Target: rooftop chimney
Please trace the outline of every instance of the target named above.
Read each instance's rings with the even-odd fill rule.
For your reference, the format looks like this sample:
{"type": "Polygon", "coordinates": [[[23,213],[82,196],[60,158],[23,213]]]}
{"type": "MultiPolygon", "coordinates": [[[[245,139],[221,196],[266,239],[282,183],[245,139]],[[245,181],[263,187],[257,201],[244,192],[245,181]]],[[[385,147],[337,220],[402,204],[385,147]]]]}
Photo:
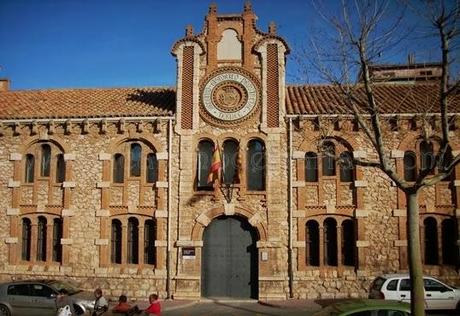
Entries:
{"type": "Polygon", "coordinates": [[[9,87],[10,83],[9,79],[4,78],[0,78],[0,92],[9,91],[9,87]]]}

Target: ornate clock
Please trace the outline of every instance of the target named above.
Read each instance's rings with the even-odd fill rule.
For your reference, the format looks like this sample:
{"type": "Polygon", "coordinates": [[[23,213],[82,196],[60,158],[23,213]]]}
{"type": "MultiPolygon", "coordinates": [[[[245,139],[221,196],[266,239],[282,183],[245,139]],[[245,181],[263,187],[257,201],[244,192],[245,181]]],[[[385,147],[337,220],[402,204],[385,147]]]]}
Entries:
{"type": "Polygon", "coordinates": [[[251,115],[257,106],[258,100],[258,87],[256,83],[256,79],[251,75],[235,69],[224,69],[210,76],[205,82],[202,89],[202,105],[208,116],[215,120],[225,123],[234,123],[245,119],[251,115]]]}

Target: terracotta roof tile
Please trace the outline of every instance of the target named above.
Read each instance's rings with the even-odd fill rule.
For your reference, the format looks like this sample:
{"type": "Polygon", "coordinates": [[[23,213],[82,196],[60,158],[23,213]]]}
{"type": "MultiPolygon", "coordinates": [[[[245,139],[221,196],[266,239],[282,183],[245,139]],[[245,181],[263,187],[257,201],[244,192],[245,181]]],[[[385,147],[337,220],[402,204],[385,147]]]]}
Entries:
{"type": "MultiPolygon", "coordinates": [[[[109,117],[156,116],[167,116],[174,115],[176,91],[172,88],[108,88],[106,89],[75,89],[53,90],[32,90],[0,92],[0,119],[63,118],[109,117]]],[[[438,92],[437,86],[425,84],[410,85],[406,84],[375,85],[375,97],[383,113],[409,113],[438,112],[437,104],[438,92]]],[[[303,86],[286,86],[286,109],[288,114],[342,114],[351,113],[337,88],[330,85],[307,85],[303,86]]],[[[460,94],[458,93],[449,100],[449,112],[460,113],[460,94]]],[[[361,98],[365,97],[361,90],[361,98]]]]}
{"type": "MultiPolygon", "coordinates": [[[[439,111],[437,102],[438,98],[438,86],[430,84],[417,84],[415,85],[403,84],[374,85],[375,98],[383,113],[420,113],[429,112],[434,113],[439,111]]],[[[286,101],[286,109],[288,114],[342,114],[351,113],[343,99],[337,87],[330,85],[308,85],[304,86],[287,86],[286,101]]],[[[449,112],[460,113],[460,94],[457,93],[449,99],[449,112]]],[[[365,98],[362,88],[358,92],[359,97],[363,99],[365,98]]]]}
{"type": "Polygon", "coordinates": [[[103,117],[154,116],[172,116],[175,108],[175,90],[171,88],[109,88],[107,89],[74,89],[52,90],[32,90],[0,92],[0,118],[16,119],[39,118],[58,118],[103,117]]]}

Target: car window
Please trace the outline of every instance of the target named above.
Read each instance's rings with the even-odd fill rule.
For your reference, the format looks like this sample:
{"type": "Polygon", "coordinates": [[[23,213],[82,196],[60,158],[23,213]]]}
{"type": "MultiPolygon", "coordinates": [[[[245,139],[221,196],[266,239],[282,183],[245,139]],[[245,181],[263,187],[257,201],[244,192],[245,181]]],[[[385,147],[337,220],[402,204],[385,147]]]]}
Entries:
{"type": "Polygon", "coordinates": [[[424,279],[424,286],[426,291],[431,291],[444,292],[449,290],[447,287],[440,283],[434,280],[430,279],[424,279]]]}
{"type": "Polygon", "coordinates": [[[54,295],[55,293],[56,292],[49,287],[45,285],[39,284],[33,284],[32,287],[32,296],[45,297],[51,297],[53,293],[54,295]]]}
{"type": "Polygon", "coordinates": [[[400,284],[400,291],[410,291],[411,289],[410,279],[406,278],[405,279],[401,279],[400,284]]]}
{"type": "Polygon", "coordinates": [[[16,295],[29,296],[30,294],[29,289],[29,285],[27,284],[15,284],[13,285],[9,285],[7,290],[7,294],[10,295],[16,295]]]}
{"type": "Polygon", "coordinates": [[[392,291],[396,291],[397,289],[397,287],[398,279],[394,279],[396,280],[391,280],[387,285],[387,290],[392,291]]]}
{"type": "Polygon", "coordinates": [[[370,289],[379,291],[386,280],[385,278],[379,277],[373,281],[373,282],[370,289]]]}

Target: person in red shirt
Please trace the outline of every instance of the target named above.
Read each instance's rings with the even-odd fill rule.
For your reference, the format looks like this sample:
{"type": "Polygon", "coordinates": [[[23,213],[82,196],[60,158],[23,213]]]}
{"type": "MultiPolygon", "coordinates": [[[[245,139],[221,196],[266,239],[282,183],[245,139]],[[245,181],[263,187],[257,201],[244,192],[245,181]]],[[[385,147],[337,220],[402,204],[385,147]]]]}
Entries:
{"type": "Polygon", "coordinates": [[[160,303],[158,299],[158,295],[156,294],[151,294],[149,297],[150,306],[146,309],[143,311],[148,315],[152,315],[161,316],[161,307],[160,303]]]}
{"type": "Polygon", "coordinates": [[[128,303],[127,302],[127,297],[126,295],[122,295],[119,297],[119,301],[118,303],[114,308],[113,306],[112,312],[117,313],[129,313],[132,308],[132,306],[128,303]]]}

